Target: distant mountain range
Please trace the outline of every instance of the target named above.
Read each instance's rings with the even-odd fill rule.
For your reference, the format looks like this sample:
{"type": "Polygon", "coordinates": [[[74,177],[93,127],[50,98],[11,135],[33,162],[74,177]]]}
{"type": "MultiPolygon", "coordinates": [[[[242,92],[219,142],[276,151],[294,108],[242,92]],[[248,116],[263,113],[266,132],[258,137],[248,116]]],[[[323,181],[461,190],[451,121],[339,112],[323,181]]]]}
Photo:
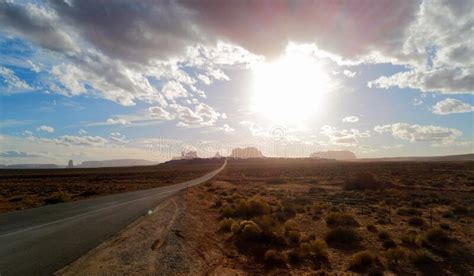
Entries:
{"type": "MultiPolygon", "coordinates": [[[[474,153],[468,154],[441,156],[419,157],[397,157],[375,158],[356,158],[354,154],[349,151],[328,151],[326,152],[318,152],[310,155],[311,158],[331,159],[336,160],[364,162],[403,162],[416,161],[420,162],[447,161],[474,161],[474,153]]],[[[119,159],[115,160],[91,161],[85,161],[74,168],[89,168],[112,167],[146,166],[159,164],[158,163],[146,160],[136,159],[119,159]]],[[[50,169],[65,168],[67,167],[54,164],[23,164],[1,165],[0,163],[0,169],[50,169]]],[[[242,159],[247,158],[260,158],[264,157],[258,149],[254,148],[246,148],[244,149],[234,149],[230,157],[242,159]]],[[[195,160],[204,160],[198,158],[195,160]]]]}
{"type": "MultiPolygon", "coordinates": [[[[155,165],[158,163],[152,161],[137,159],[118,159],[116,160],[90,161],[85,161],[78,165],[73,168],[89,168],[110,167],[119,167],[138,166],[142,166],[155,165]]],[[[63,168],[67,168],[64,166],[53,164],[14,164],[12,165],[0,165],[0,169],[48,169],[63,168]]]]}
{"type": "Polygon", "coordinates": [[[352,152],[350,151],[344,150],[342,151],[325,151],[317,152],[310,154],[310,158],[319,158],[326,159],[345,160],[355,160],[357,159],[356,155],[352,152]]]}
{"type": "Polygon", "coordinates": [[[118,167],[137,166],[141,166],[156,165],[157,163],[158,162],[147,161],[149,160],[135,159],[116,159],[118,160],[114,160],[92,161],[85,161],[81,163],[82,164],[75,167],[84,168],[109,167],[118,167]]]}
{"type": "Polygon", "coordinates": [[[357,161],[379,161],[394,162],[415,161],[474,161],[474,154],[472,153],[470,154],[454,155],[440,156],[418,157],[397,157],[375,158],[367,158],[357,159],[357,161]]]}

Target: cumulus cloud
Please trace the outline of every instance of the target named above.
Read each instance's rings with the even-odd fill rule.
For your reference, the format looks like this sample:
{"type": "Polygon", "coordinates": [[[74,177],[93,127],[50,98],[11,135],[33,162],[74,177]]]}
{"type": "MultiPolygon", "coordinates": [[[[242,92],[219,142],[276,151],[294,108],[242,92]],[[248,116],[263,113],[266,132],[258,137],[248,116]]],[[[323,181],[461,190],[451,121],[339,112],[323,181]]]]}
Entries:
{"type": "Polygon", "coordinates": [[[123,118],[109,118],[108,120],[107,118],[106,124],[113,125],[125,125],[130,124],[130,121],[127,120],[123,118]]]}
{"type": "Polygon", "coordinates": [[[353,146],[357,144],[359,138],[366,138],[370,137],[370,131],[364,131],[362,132],[357,129],[342,130],[338,130],[334,127],[326,125],[321,128],[321,134],[322,134],[328,137],[331,144],[345,146],[353,146]]]}
{"type": "Polygon", "coordinates": [[[54,132],[54,128],[50,126],[42,125],[38,127],[37,130],[37,131],[41,131],[49,133],[53,133],[54,132]]]}
{"type": "Polygon", "coordinates": [[[436,103],[432,108],[432,112],[435,114],[442,115],[446,115],[456,113],[462,113],[473,112],[474,110],[474,106],[456,99],[450,98],[446,99],[436,103]]]}
{"type": "Polygon", "coordinates": [[[57,144],[68,146],[74,145],[81,146],[104,147],[107,143],[107,139],[104,138],[99,136],[81,136],[67,135],[63,135],[65,136],[60,136],[59,138],[52,140],[57,144]]]}
{"type": "Polygon", "coordinates": [[[393,123],[395,124],[379,125],[374,127],[374,130],[379,133],[387,132],[392,134],[396,138],[413,142],[439,142],[444,144],[451,143],[463,134],[460,130],[452,128],[447,128],[439,126],[429,125],[418,125],[416,124],[412,125],[405,123],[393,123]]]}
{"type": "Polygon", "coordinates": [[[22,91],[31,90],[32,88],[31,86],[27,84],[24,80],[20,79],[14,72],[14,71],[6,67],[0,65],[0,79],[3,79],[4,87],[4,89],[2,89],[4,93],[10,93],[22,91]]]}
{"type": "Polygon", "coordinates": [[[235,129],[231,127],[227,124],[223,124],[225,125],[221,125],[223,126],[219,128],[221,130],[225,132],[234,132],[235,130],[235,129]]]}
{"type": "Polygon", "coordinates": [[[2,151],[4,152],[0,152],[0,157],[3,158],[30,158],[39,157],[39,155],[29,153],[20,151],[2,151]]]}
{"type": "Polygon", "coordinates": [[[359,121],[359,117],[355,116],[347,116],[349,117],[345,117],[341,120],[343,121],[341,122],[354,123],[359,121]]]}
{"type": "Polygon", "coordinates": [[[151,107],[147,110],[149,110],[150,114],[153,118],[157,118],[163,120],[169,120],[173,118],[171,114],[167,111],[161,107],[157,106],[153,106],[155,107],[151,107]]]}
{"type": "Polygon", "coordinates": [[[356,72],[351,71],[346,69],[346,70],[343,71],[343,74],[348,77],[353,78],[354,76],[355,78],[356,72]]]}

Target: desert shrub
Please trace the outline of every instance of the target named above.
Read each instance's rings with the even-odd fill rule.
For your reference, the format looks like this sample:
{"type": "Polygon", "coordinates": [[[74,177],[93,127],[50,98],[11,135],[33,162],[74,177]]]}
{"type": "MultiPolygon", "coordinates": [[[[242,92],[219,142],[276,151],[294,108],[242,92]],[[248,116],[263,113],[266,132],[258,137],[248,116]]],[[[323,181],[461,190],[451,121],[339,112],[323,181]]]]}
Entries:
{"type": "Polygon", "coordinates": [[[454,218],[454,213],[451,211],[445,211],[444,213],[443,211],[442,217],[445,218],[454,218]]]}
{"type": "Polygon", "coordinates": [[[245,220],[247,221],[242,221],[240,224],[240,235],[244,240],[251,241],[255,241],[259,239],[262,232],[262,231],[258,225],[254,222],[250,220],[245,220]]]}
{"type": "Polygon", "coordinates": [[[414,208],[406,208],[402,207],[397,210],[397,214],[403,216],[421,216],[422,214],[422,212],[414,208]]]}
{"type": "Polygon", "coordinates": [[[289,220],[285,222],[283,228],[284,226],[284,231],[287,236],[288,234],[288,232],[292,230],[297,230],[298,228],[298,227],[297,223],[293,220],[289,220]]]}
{"type": "Polygon", "coordinates": [[[420,227],[425,225],[425,220],[424,222],[423,218],[415,216],[416,217],[410,217],[408,221],[409,226],[420,227]]]}
{"type": "Polygon", "coordinates": [[[311,244],[307,242],[302,242],[304,243],[300,243],[298,249],[298,254],[301,259],[307,258],[311,253],[312,252],[312,248],[311,244]]]}
{"type": "Polygon", "coordinates": [[[242,199],[237,200],[236,204],[226,204],[221,210],[222,216],[225,217],[240,218],[244,218],[248,219],[257,216],[267,214],[271,212],[271,208],[269,204],[260,198],[255,197],[248,200],[242,199]]]}
{"type": "Polygon", "coordinates": [[[331,227],[357,227],[360,225],[359,224],[351,215],[337,212],[338,213],[330,213],[326,218],[326,224],[331,227]]]}
{"type": "Polygon", "coordinates": [[[361,251],[352,256],[349,265],[349,269],[353,271],[365,271],[372,267],[376,262],[376,256],[372,253],[368,251],[361,251]]]}
{"type": "Polygon", "coordinates": [[[260,198],[252,198],[247,202],[248,206],[248,210],[247,211],[249,216],[255,216],[267,214],[270,212],[271,208],[269,204],[267,202],[260,198]]]}
{"type": "Polygon", "coordinates": [[[367,229],[369,232],[376,233],[378,230],[376,226],[372,224],[368,224],[370,225],[367,225],[367,229]]]}
{"type": "Polygon", "coordinates": [[[367,172],[363,172],[356,175],[351,179],[345,183],[344,189],[347,190],[376,190],[384,188],[384,185],[375,178],[373,174],[367,172]]]}
{"type": "Polygon", "coordinates": [[[407,257],[407,253],[405,249],[398,247],[397,248],[393,248],[389,249],[386,253],[386,257],[389,263],[397,265],[398,263],[407,257]]]}
{"type": "Polygon", "coordinates": [[[321,239],[317,239],[313,241],[312,240],[311,245],[313,254],[314,254],[318,257],[323,257],[327,258],[328,254],[327,249],[327,245],[325,241],[321,239]]]}
{"type": "Polygon", "coordinates": [[[227,232],[231,231],[231,228],[235,221],[231,218],[224,218],[219,224],[219,229],[222,231],[227,232]]]}
{"type": "Polygon", "coordinates": [[[426,265],[430,264],[433,260],[430,253],[427,250],[423,249],[418,249],[410,254],[409,257],[410,259],[415,265],[420,266],[426,265]]]}
{"type": "Polygon", "coordinates": [[[301,235],[299,231],[294,230],[290,230],[287,235],[288,237],[288,241],[289,239],[290,243],[294,243],[295,244],[299,242],[300,241],[300,237],[301,235]]]}
{"type": "Polygon", "coordinates": [[[384,240],[383,240],[382,244],[383,248],[388,249],[394,248],[398,246],[397,245],[392,239],[386,239],[384,240]]]}
{"type": "Polygon", "coordinates": [[[65,192],[61,191],[53,194],[51,197],[47,198],[44,200],[46,204],[54,204],[66,202],[71,201],[71,195],[65,192]]]}
{"type": "Polygon", "coordinates": [[[446,232],[440,228],[431,228],[425,233],[424,237],[428,242],[433,243],[446,243],[449,239],[449,238],[446,232]]]}
{"type": "Polygon", "coordinates": [[[469,209],[465,206],[459,205],[457,205],[452,208],[452,212],[457,215],[465,215],[469,213],[469,209]]]}
{"type": "Polygon", "coordinates": [[[450,230],[451,228],[449,224],[447,223],[440,223],[439,225],[441,229],[446,230],[450,230]]]}
{"type": "Polygon", "coordinates": [[[390,235],[387,231],[383,230],[384,231],[380,231],[378,235],[378,236],[381,240],[385,240],[390,239],[390,235]]]}
{"type": "Polygon", "coordinates": [[[359,236],[356,231],[351,228],[347,228],[337,227],[338,228],[331,229],[327,234],[325,238],[325,240],[328,244],[332,245],[347,246],[352,246],[357,244],[360,239],[359,236]]]}
{"type": "Polygon", "coordinates": [[[287,260],[286,256],[280,252],[276,250],[270,249],[271,250],[267,250],[264,255],[264,259],[265,263],[269,266],[282,266],[286,264],[287,260]]]}

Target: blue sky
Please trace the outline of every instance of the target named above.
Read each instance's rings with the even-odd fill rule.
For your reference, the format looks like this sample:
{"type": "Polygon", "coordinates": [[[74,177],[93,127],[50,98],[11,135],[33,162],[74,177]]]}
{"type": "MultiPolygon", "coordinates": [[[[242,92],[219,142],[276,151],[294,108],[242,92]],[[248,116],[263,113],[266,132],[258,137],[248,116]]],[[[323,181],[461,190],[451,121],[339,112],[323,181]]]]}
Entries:
{"type": "Polygon", "coordinates": [[[201,8],[185,1],[151,1],[134,5],[126,1],[106,2],[71,1],[19,2],[2,1],[0,7],[0,48],[0,163],[65,163],[70,159],[77,161],[132,158],[164,161],[184,150],[196,149],[201,157],[213,156],[216,152],[226,155],[233,147],[258,146],[266,156],[302,157],[316,151],[335,150],[352,150],[358,157],[425,156],[472,153],[474,144],[473,116],[474,106],[474,50],[471,39],[474,19],[471,1],[377,1],[365,7],[354,7],[355,3],[325,4],[316,7],[282,1],[269,5],[234,3],[229,7],[217,1],[208,1],[201,8]]]}

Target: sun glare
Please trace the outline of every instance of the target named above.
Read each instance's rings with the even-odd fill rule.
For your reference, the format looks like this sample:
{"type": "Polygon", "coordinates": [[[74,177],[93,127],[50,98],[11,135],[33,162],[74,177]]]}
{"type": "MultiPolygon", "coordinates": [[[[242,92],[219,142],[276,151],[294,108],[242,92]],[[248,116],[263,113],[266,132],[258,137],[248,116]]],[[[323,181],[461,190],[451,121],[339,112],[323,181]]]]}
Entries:
{"type": "Polygon", "coordinates": [[[273,63],[261,63],[254,68],[254,81],[252,105],[253,110],[273,121],[281,123],[295,123],[307,120],[319,113],[323,107],[323,98],[329,89],[329,77],[315,60],[303,55],[293,54],[287,54],[273,63]]]}

